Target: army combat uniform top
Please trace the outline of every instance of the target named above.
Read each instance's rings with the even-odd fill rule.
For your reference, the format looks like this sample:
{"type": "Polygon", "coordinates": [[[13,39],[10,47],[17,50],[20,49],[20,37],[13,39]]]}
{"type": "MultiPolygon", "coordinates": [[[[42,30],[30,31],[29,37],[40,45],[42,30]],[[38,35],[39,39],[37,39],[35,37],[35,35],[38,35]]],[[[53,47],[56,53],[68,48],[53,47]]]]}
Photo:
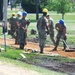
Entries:
{"type": "Polygon", "coordinates": [[[37,27],[39,38],[39,44],[40,48],[44,48],[46,40],[46,30],[48,30],[47,21],[46,17],[42,16],[42,18],[41,16],[37,22],[37,27]]]}
{"type": "Polygon", "coordinates": [[[49,19],[48,20],[48,24],[49,22],[48,28],[50,37],[54,45],[55,45],[54,34],[54,22],[52,18],[51,18],[49,19]]]}
{"type": "Polygon", "coordinates": [[[28,22],[30,21],[25,18],[22,18],[20,21],[20,48],[23,49],[24,49],[24,46],[26,42],[27,32],[27,28],[29,24],[26,22],[28,22]]]}
{"type": "Polygon", "coordinates": [[[14,34],[16,29],[16,17],[11,17],[9,21],[11,34],[12,38],[16,37],[15,36],[14,34]]]}

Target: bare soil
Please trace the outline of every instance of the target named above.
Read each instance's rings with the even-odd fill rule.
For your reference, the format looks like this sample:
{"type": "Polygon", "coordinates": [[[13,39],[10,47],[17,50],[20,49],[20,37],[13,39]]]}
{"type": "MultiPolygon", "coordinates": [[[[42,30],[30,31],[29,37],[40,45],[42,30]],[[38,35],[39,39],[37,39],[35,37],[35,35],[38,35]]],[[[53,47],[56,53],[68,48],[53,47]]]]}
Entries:
{"type": "MultiPolygon", "coordinates": [[[[36,62],[24,61],[23,59],[23,63],[24,62],[38,66],[39,66],[52,70],[65,73],[68,75],[75,75],[75,62],[64,62],[64,63],[60,61],[56,61],[58,62],[48,59],[46,59],[42,57],[36,57],[38,58],[34,58],[38,60],[38,59],[42,62],[38,62],[34,63],[36,62]]],[[[62,50],[62,47],[58,47],[58,50],[56,51],[50,51],[55,47],[53,46],[48,46],[46,45],[44,49],[44,54],[48,54],[49,55],[54,54],[66,57],[75,59],[75,52],[66,52],[62,50]]],[[[38,43],[28,42],[27,41],[27,46],[26,44],[25,48],[29,48],[34,50],[38,49],[36,50],[40,51],[39,46],[39,44],[38,43]]],[[[19,45],[15,45],[14,43],[14,39],[7,39],[6,42],[7,45],[19,48],[19,45]]],[[[0,44],[4,44],[4,39],[0,38],[0,44]]]]}
{"type": "Polygon", "coordinates": [[[38,57],[40,56],[36,57],[31,57],[35,59],[35,60],[39,60],[34,62],[27,60],[20,60],[26,63],[32,64],[36,66],[40,66],[44,68],[58,72],[65,73],[67,75],[75,75],[75,62],[64,62],[58,61],[60,60],[54,61],[57,59],[52,60],[48,58],[38,57]]]}
{"type": "MultiPolygon", "coordinates": [[[[55,47],[51,45],[50,46],[46,45],[44,49],[44,54],[51,54],[52,53],[57,54],[61,56],[72,58],[74,59],[75,57],[75,52],[66,52],[62,50],[63,48],[62,47],[58,47],[57,51],[53,51],[51,50],[55,47]]],[[[26,44],[25,48],[29,48],[40,51],[39,46],[39,44],[37,43],[31,42],[27,42],[27,46],[26,44]]],[[[7,46],[11,46],[19,48],[19,45],[15,45],[14,43],[14,39],[6,39],[6,44],[7,46]]],[[[0,44],[4,44],[4,39],[2,38],[0,38],[0,44]]]]}

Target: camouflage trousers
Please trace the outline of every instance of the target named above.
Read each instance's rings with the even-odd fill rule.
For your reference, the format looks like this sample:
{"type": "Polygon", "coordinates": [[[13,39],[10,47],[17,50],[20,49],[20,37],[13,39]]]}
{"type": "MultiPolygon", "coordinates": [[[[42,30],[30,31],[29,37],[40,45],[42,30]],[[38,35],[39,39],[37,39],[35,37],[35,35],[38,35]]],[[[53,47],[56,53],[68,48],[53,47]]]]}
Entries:
{"type": "Polygon", "coordinates": [[[46,41],[46,31],[40,31],[42,30],[38,31],[39,37],[39,46],[43,48],[44,48],[46,41]]]}
{"type": "MultiPolygon", "coordinates": [[[[61,38],[62,34],[57,34],[56,45],[55,44],[55,48],[56,50],[58,46],[61,38]]],[[[62,39],[66,42],[67,38],[66,36],[62,39]]],[[[64,42],[63,43],[64,50],[66,47],[66,46],[64,42]]]]}
{"type": "Polygon", "coordinates": [[[16,29],[16,33],[15,40],[15,44],[19,44],[20,42],[20,36],[21,38],[20,33],[20,29],[18,29],[20,28],[16,29]]]}
{"type": "Polygon", "coordinates": [[[55,45],[54,34],[53,32],[51,35],[50,33],[50,38],[54,45],[55,45]]]}
{"type": "Polygon", "coordinates": [[[23,32],[19,32],[21,33],[20,38],[20,49],[24,49],[25,44],[26,46],[26,41],[27,35],[25,31],[21,31],[23,32]]]}

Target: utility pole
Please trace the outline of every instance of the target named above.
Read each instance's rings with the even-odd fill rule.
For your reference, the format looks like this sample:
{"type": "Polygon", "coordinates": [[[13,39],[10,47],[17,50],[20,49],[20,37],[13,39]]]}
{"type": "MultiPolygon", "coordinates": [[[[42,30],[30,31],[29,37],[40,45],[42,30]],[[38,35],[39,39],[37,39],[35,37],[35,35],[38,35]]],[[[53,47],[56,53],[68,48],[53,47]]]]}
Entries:
{"type": "Polygon", "coordinates": [[[6,50],[6,33],[5,35],[7,28],[7,4],[8,0],[3,0],[3,17],[4,23],[3,21],[4,25],[4,42],[5,52],[6,50]]]}

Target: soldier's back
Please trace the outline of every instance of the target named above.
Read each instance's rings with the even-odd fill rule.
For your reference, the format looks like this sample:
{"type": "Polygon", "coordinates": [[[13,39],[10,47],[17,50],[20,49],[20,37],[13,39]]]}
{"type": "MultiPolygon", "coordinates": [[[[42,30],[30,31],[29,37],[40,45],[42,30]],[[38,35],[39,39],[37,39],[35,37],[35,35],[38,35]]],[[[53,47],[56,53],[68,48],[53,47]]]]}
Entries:
{"type": "Polygon", "coordinates": [[[46,24],[46,20],[44,16],[43,16],[41,17],[40,17],[37,23],[37,28],[40,29],[45,29],[46,24]]]}

